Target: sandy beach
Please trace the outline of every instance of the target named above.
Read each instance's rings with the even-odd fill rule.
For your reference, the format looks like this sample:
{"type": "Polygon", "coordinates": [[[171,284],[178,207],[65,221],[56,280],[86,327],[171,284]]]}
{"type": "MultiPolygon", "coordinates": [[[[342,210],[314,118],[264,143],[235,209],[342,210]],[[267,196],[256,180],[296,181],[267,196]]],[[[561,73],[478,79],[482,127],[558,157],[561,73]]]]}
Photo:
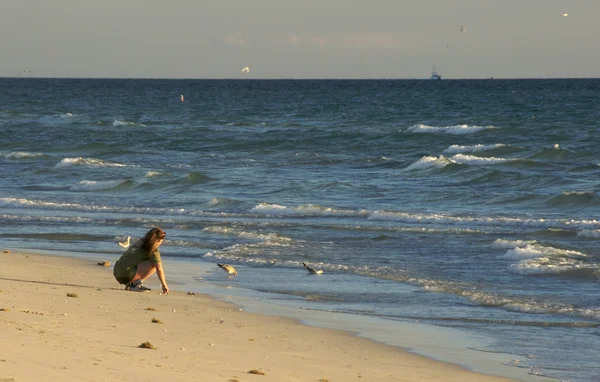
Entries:
{"type": "Polygon", "coordinates": [[[112,266],[105,267],[92,260],[9,251],[1,251],[0,256],[3,266],[0,270],[0,381],[230,381],[318,381],[322,382],[373,381],[510,381],[504,378],[474,373],[457,366],[429,359],[398,348],[357,337],[344,331],[309,327],[289,319],[246,312],[234,305],[198,293],[191,295],[184,290],[161,296],[158,288],[146,293],[124,291],[112,277],[112,266]],[[155,349],[140,348],[148,341],[155,349]]]}

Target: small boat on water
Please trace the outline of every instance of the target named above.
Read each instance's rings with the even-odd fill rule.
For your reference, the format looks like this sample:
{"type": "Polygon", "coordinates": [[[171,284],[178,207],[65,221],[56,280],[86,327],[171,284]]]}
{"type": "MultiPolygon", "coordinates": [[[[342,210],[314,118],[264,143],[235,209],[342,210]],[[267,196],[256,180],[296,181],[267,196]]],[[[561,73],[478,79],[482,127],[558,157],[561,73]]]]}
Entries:
{"type": "Polygon", "coordinates": [[[436,70],[435,64],[432,68],[432,73],[430,79],[433,80],[441,80],[442,78],[442,77],[436,70]]]}

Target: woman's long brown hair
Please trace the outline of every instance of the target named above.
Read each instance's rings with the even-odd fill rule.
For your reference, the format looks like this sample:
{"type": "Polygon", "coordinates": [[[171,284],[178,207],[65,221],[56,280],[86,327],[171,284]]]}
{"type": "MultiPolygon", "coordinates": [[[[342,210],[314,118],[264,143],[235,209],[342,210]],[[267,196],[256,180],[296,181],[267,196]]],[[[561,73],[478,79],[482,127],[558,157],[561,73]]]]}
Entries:
{"type": "Polygon", "coordinates": [[[159,240],[163,240],[167,234],[160,228],[156,227],[149,230],[142,239],[142,243],[141,248],[149,253],[155,250],[158,246],[157,244],[159,240]]]}

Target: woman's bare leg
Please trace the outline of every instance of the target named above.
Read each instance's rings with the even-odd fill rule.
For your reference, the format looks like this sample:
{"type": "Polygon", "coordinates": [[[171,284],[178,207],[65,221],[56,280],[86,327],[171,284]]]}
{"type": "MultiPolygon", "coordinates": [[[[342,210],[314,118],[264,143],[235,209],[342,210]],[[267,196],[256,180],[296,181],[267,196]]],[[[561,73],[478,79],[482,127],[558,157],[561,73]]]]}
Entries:
{"type": "Polygon", "coordinates": [[[139,280],[143,281],[152,275],[156,272],[156,269],[153,263],[149,260],[145,260],[137,265],[137,271],[134,277],[131,281],[131,283],[133,283],[139,280]]]}

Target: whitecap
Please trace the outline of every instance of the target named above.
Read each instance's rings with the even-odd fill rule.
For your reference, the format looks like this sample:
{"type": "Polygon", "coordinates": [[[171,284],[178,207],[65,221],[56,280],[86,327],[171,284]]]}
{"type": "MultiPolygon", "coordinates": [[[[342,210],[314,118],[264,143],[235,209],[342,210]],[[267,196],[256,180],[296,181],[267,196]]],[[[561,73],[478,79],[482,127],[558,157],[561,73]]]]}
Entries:
{"type": "Polygon", "coordinates": [[[4,155],[6,156],[4,157],[11,159],[24,159],[37,157],[45,155],[41,153],[29,152],[12,152],[4,155]]]}
{"type": "Polygon", "coordinates": [[[62,159],[59,163],[55,165],[55,168],[66,168],[74,166],[104,167],[126,167],[127,165],[120,163],[112,162],[94,158],[88,158],[78,157],[76,158],[66,158],[62,159]]]}
{"type": "Polygon", "coordinates": [[[443,126],[430,126],[422,124],[417,124],[419,125],[414,125],[408,128],[407,131],[415,133],[437,133],[457,135],[469,134],[478,132],[483,130],[490,129],[494,129],[497,127],[491,126],[479,126],[475,125],[471,126],[465,124],[461,125],[443,126]]]}
{"type": "Polygon", "coordinates": [[[108,190],[117,187],[127,181],[123,180],[98,181],[97,181],[82,180],[76,184],[70,187],[70,190],[75,191],[97,191],[108,190]]]}
{"type": "Polygon", "coordinates": [[[491,165],[508,161],[515,160],[513,159],[500,158],[490,157],[480,157],[469,155],[462,154],[458,154],[451,157],[451,160],[457,163],[463,164],[474,165],[491,165]]]}
{"type": "Polygon", "coordinates": [[[504,144],[491,144],[483,145],[485,144],[469,145],[464,146],[462,145],[455,145],[457,144],[447,147],[443,152],[449,154],[470,153],[487,151],[507,146],[504,144]]]}
{"type": "Polygon", "coordinates": [[[112,125],[116,127],[119,126],[136,126],[145,127],[145,125],[141,123],[137,123],[129,121],[114,120],[112,124],[112,125]]]}
{"type": "Polygon", "coordinates": [[[511,249],[507,250],[503,257],[509,259],[514,259],[518,260],[526,258],[534,258],[544,256],[545,252],[539,248],[529,245],[523,247],[518,247],[511,249]]]}
{"type": "Polygon", "coordinates": [[[588,257],[583,253],[573,250],[562,249],[549,246],[544,246],[536,244],[530,244],[523,247],[519,247],[508,250],[503,257],[509,259],[522,259],[540,257],[563,258],[584,257],[588,257]]]}
{"type": "Polygon", "coordinates": [[[515,217],[491,216],[460,216],[440,214],[427,214],[411,213],[396,211],[378,210],[367,214],[369,220],[396,221],[414,223],[462,224],[474,224],[488,226],[507,226],[538,227],[547,228],[567,226],[571,228],[574,227],[589,228],[598,226],[600,222],[593,220],[571,220],[567,221],[560,219],[527,219],[515,217]]]}
{"type": "Polygon", "coordinates": [[[276,233],[270,233],[250,232],[233,228],[227,227],[215,226],[211,226],[203,229],[204,232],[216,233],[222,235],[239,237],[247,239],[263,241],[269,243],[274,243],[278,242],[287,243],[291,242],[293,240],[291,238],[280,235],[276,233]]]}
{"type": "MultiPolygon", "coordinates": [[[[66,210],[89,211],[96,212],[101,211],[106,212],[129,213],[143,214],[148,213],[155,215],[182,214],[189,214],[194,215],[198,214],[203,215],[203,212],[189,211],[182,208],[162,208],[140,207],[129,206],[125,207],[119,207],[104,205],[69,203],[56,202],[9,197],[0,197],[0,204],[15,205],[22,207],[39,209],[42,208],[47,209],[66,210]]],[[[220,213],[217,215],[221,216],[224,214],[220,213]]]]}
{"type": "Polygon", "coordinates": [[[553,258],[545,256],[536,258],[523,260],[509,266],[509,269],[517,273],[526,275],[537,274],[558,274],[583,269],[597,269],[596,264],[586,264],[579,260],[568,258],[553,258]]]}
{"type": "Polygon", "coordinates": [[[90,218],[81,217],[77,216],[70,217],[56,216],[36,216],[18,215],[4,214],[0,214],[0,219],[5,220],[19,221],[34,222],[91,222],[94,220],[90,218]]]}
{"type": "Polygon", "coordinates": [[[496,239],[493,243],[494,247],[507,248],[523,247],[531,244],[535,244],[537,242],[534,240],[516,240],[500,239],[496,239]]]}
{"type": "Polygon", "coordinates": [[[265,203],[260,203],[260,204],[252,208],[250,212],[262,214],[273,215],[305,216],[364,216],[368,215],[368,211],[364,210],[343,210],[311,204],[298,206],[299,207],[287,207],[282,205],[265,203]]]}

